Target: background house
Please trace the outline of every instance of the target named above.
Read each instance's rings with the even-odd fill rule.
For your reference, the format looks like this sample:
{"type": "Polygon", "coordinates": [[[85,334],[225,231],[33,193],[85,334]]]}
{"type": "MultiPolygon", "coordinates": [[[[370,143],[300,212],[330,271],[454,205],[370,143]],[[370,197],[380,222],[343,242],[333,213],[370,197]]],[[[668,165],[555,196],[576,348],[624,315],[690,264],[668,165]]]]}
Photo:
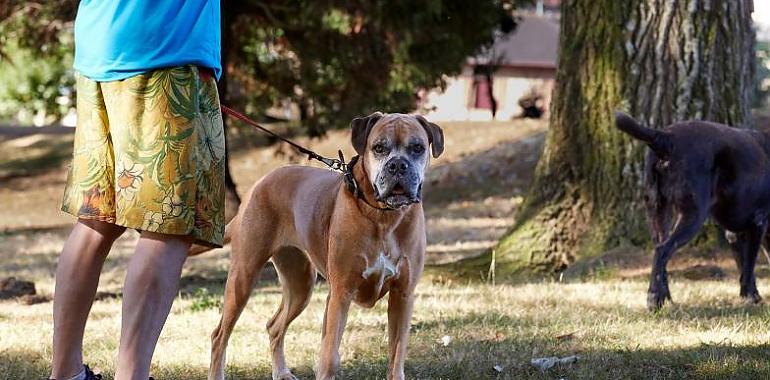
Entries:
{"type": "Polygon", "coordinates": [[[448,78],[445,91],[433,90],[422,95],[420,106],[431,120],[446,121],[461,121],[506,120],[523,115],[523,111],[518,102],[523,98],[538,98],[537,105],[547,114],[556,72],[559,34],[559,16],[558,9],[559,1],[540,1],[534,8],[521,14],[517,28],[511,33],[498,36],[492,46],[476,56],[468,58],[459,76],[448,78]]]}

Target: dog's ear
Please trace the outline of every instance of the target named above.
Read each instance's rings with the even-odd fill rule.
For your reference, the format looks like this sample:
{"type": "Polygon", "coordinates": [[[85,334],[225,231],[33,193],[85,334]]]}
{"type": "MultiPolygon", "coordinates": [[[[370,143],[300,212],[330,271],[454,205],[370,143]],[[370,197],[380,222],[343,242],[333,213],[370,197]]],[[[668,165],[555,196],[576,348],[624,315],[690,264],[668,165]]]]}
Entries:
{"type": "Polygon", "coordinates": [[[352,132],[351,141],[354,148],[359,155],[363,155],[365,150],[369,133],[378,120],[380,120],[384,115],[380,112],[376,112],[368,116],[353,119],[350,125],[352,132]]]}
{"type": "Polygon", "coordinates": [[[436,124],[430,122],[421,115],[415,115],[416,118],[425,130],[428,136],[431,146],[432,156],[435,158],[439,157],[443,152],[444,148],[444,139],[443,130],[436,124]]]}

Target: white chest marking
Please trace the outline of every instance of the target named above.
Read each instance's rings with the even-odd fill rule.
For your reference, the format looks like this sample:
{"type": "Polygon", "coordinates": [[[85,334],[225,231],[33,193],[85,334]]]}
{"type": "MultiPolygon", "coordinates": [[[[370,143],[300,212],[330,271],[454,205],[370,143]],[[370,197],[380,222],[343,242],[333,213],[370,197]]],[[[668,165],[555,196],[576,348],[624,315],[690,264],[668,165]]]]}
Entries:
{"type": "Polygon", "coordinates": [[[385,280],[394,277],[397,273],[397,269],[395,265],[389,258],[385,257],[384,253],[380,252],[375,262],[370,265],[366,268],[362,274],[363,279],[369,279],[372,275],[379,274],[385,280]]]}

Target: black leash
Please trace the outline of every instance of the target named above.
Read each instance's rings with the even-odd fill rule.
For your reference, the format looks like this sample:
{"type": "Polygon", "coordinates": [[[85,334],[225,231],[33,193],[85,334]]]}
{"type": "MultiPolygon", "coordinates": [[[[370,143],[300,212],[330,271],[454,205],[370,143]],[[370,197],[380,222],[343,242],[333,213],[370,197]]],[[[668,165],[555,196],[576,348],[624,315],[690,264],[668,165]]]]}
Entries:
{"type": "Polygon", "coordinates": [[[353,167],[358,162],[359,156],[352,157],[349,163],[346,163],[342,151],[338,150],[339,158],[328,158],[323,156],[273,132],[257,123],[246,116],[226,106],[221,105],[222,111],[258,129],[271,136],[292,146],[299,152],[308,156],[308,160],[316,160],[326,165],[329,169],[343,174],[346,186],[356,198],[360,199],[370,207],[383,211],[392,211],[397,210],[392,208],[383,208],[370,203],[363,195],[358,184],[353,175],[353,167]]]}
{"type": "Polygon", "coordinates": [[[226,106],[222,105],[221,106],[222,111],[246,123],[255,127],[269,135],[290,145],[296,149],[301,153],[307,155],[309,160],[314,159],[323,163],[329,167],[332,170],[343,173],[347,171],[347,164],[345,163],[343,154],[341,150],[338,151],[339,159],[336,159],[324,157],[296,143],[269,130],[240,113],[226,106]]]}

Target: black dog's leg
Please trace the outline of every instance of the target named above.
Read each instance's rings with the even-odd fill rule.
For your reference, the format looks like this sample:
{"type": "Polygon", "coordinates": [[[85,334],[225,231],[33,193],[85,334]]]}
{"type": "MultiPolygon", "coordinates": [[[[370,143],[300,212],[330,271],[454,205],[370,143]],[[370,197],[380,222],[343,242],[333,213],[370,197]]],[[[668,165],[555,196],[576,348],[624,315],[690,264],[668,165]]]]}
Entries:
{"type": "Polygon", "coordinates": [[[670,292],[668,286],[666,266],[675,251],[687,243],[695,236],[707,217],[707,213],[695,207],[686,213],[681,212],[673,231],[669,237],[664,243],[656,246],[650,284],[648,292],[647,305],[650,310],[657,310],[661,308],[666,299],[671,299],[670,292]]]}
{"type": "Polygon", "coordinates": [[[655,244],[660,244],[667,240],[670,227],[671,212],[671,208],[664,199],[662,203],[657,205],[652,209],[648,211],[651,227],[653,240],[655,244]]]}
{"type": "Polygon", "coordinates": [[[746,250],[746,244],[748,240],[745,233],[737,233],[730,232],[731,236],[727,239],[732,251],[734,260],[736,264],[737,269],[739,273],[742,273],[743,262],[744,260],[743,254],[746,250]]]}
{"type": "Polygon", "coordinates": [[[739,238],[746,241],[739,245],[742,250],[740,254],[742,258],[742,264],[740,268],[740,296],[750,302],[758,304],[762,299],[757,290],[754,270],[759,250],[766,231],[766,225],[763,224],[739,236],[739,238]]]}
{"type": "Polygon", "coordinates": [[[669,201],[667,192],[665,191],[667,178],[661,174],[661,170],[665,172],[664,162],[659,160],[652,150],[648,150],[645,159],[644,181],[645,185],[644,192],[644,199],[653,242],[657,245],[662,244],[668,237],[670,227],[671,211],[672,207],[669,201]]]}

